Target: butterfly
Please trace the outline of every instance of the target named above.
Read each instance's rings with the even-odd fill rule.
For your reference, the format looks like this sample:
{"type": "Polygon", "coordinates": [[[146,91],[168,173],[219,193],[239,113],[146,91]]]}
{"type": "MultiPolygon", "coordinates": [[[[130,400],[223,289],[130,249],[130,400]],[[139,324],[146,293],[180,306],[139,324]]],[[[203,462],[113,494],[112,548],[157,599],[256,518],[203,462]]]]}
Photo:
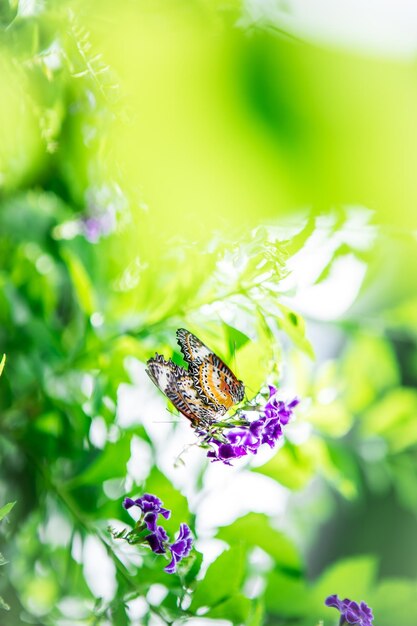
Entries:
{"type": "Polygon", "coordinates": [[[188,370],[176,364],[171,360],[166,360],[159,354],[148,360],[146,372],[154,383],[168,398],[175,407],[194,425],[210,423],[220,418],[233,406],[244,399],[244,385],[221,359],[194,335],[185,329],[177,329],[176,337],[184,358],[188,365],[188,370]]]}

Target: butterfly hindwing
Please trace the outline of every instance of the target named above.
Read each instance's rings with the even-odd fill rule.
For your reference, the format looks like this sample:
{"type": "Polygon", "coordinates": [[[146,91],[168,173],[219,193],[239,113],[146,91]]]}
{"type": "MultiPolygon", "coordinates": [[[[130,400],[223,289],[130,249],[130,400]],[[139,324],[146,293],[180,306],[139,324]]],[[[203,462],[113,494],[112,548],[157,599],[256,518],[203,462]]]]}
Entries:
{"type": "Polygon", "coordinates": [[[178,410],[194,424],[201,422],[213,421],[217,415],[199,396],[194,386],[193,380],[189,373],[183,368],[173,363],[171,360],[167,361],[160,355],[156,354],[154,358],[150,359],[147,363],[148,367],[146,371],[153,382],[167,397],[178,410]]]}

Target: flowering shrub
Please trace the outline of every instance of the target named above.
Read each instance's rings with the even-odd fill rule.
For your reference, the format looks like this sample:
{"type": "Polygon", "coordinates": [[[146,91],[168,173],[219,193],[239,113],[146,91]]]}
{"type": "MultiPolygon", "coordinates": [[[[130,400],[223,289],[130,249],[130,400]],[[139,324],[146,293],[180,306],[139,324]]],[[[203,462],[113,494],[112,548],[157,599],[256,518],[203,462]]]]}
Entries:
{"type": "Polygon", "coordinates": [[[217,427],[211,435],[204,431],[198,431],[199,436],[206,439],[211,448],[207,456],[214,461],[221,461],[225,464],[230,465],[230,461],[251,454],[256,454],[261,444],[268,444],[272,449],[283,435],[283,427],[290,421],[294,409],[299,403],[297,397],[287,403],[279,398],[279,394],[276,387],[269,385],[269,400],[264,406],[258,419],[251,421],[244,415],[239,418],[239,427],[233,428],[217,427]]]}
{"type": "Polygon", "coordinates": [[[159,555],[171,553],[171,561],[163,570],[171,575],[176,572],[178,563],[184,558],[188,556],[191,550],[193,542],[190,529],[187,524],[181,523],[178,535],[175,541],[171,544],[169,541],[168,535],[162,526],[156,526],[159,514],[166,519],[170,519],[171,511],[161,506],[162,502],[157,496],[147,493],[142,496],[134,500],[130,498],[126,497],[123,502],[123,506],[127,511],[133,507],[137,507],[141,510],[141,515],[132,531],[112,532],[114,538],[119,539],[124,539],[130,543],[135,544],[143,544],[147,543],[153,552],[159,555]],[[150,534],[146,534],[147,529],[151,531],[150,534]]]}

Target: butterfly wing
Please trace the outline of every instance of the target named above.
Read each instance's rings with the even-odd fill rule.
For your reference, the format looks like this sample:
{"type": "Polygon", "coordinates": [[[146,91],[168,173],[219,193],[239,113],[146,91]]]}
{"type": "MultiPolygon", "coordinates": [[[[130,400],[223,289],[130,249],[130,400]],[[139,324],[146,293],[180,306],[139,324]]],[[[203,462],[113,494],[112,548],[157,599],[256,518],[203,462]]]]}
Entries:
{"type": "Polygon", "coordinates": [[[185,359],[189,364],[189,371],[198,394],[201,399],[216,411],[223,414],[234,405],[242,401],[244,397],[244,384],[238,380],[226,364],[193,334],[184,329],[178,329],[177,334],[178,341],[185,359]]]}
{"type": "Polygon", "coordinates": [[[168,398],[175,407],[188,419],[195,425],[201,422],[207,423],[216,419],[217,415],[199,396],[194,386],[193,380],[189,373],[183,368],[173,363],[171,360],[167,361],[160,355],[156,354],[154,358],[148,360],[146,372],[154,383],[168,398]]]}
{"type": "Polygon", "coordinates": [[[234,405],[242,401],[244,397],[244,386],[242,382],[237,380],[231,371],[216,354],[211,354],[208,358],[202,361],[195,361],[190,367],[190,372],[196,389],[200,396],[211,406],[224,413],[234,405]]]}
{"type": "Polygon", "coordinates": [[[179,344],[185,360],[190,365],[197,360],[203,360],[208,357],[212,353],[210,349],[193,334],[182,328],[177,330],[176,334],[178,343],[179,344]]]}

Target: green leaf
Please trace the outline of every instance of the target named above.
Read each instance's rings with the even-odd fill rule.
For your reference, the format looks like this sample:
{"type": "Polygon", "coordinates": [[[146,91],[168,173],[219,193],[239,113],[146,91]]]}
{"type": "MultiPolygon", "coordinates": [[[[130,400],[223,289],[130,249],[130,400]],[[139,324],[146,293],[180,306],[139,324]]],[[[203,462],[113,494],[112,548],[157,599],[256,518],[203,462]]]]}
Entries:
{"type": "Polygon", "coordinates": [[[314,403],[308,411],[308,420],[317,430],[326,435],[333,437],[342,437],[348,432],[352,424],[353,419],[352,415],[346,408],[345,404],[340,400],[336,400],[328,404],[314,403]]]}
{"type": "Polygon", "coordinates": [[[415,626],[417,623],[417,605],[415,600],[417,593],[417,584],[415,580],[392,579],[381,582],[376,591],[364,599],[372,607],[376,620],[377,626],[391,626],[394,624],[398,624],[402,626],[415,626]]]}
{"type": "Polygon", "coordinates": [[[241,546],[234,546],[221,554],[209,567],[203,580],[199,582],[193,597],[192,603],[190,609],[194,611],[203,606],[213,607],[219,603],[223,602],[238,592],[242,583],[244,571],[244,553],[241,546]]]}
{"type": "Polygon", "coordinates": [[[298,348],[307,354],[311,359],[315,358],[313,346],[307,338],[305,334],[305,323],[303,318],[287,307],[279,303],[278,305],[281,315],[277,320],[280,327],[288,336],[298,348]]]}
{"type": "Polygon", "coordinates": [[[356,481],[358,477],[350,460],[341,454],[339,456],[319,437],[313,436],[300,447],[286,442],[283,448],[279,449],[275,455],[264,465],[251,470],[272,478],[289,489],[298,490],[305,488],[314,476],[322,475],[338,489],[345,497],[350,498],[356,495],[356,481]],[[343,473],[345,468],[349,468],[349,474],[343,473]],[[337,464],[340,459],[341,466],[337,464]]]}
{"type": "Polygon", "coordinates": [[[76,293],[78,297],[78,301],[83,311],[89,316],[97,309],[96,305],[93,285],[89,276],[85,268],[81,262],[69,249],[65,249],[62,254],[65,261],[66,261],[69,273],[76,293]]]}
{"type": "Polygon", "coordinates": [[[415,469],[415,461],[413,457],[410,457],[404,454],[389,457],[388,461],[390,478],[392,479],[399,499],[404,507],[416,513],[417,513],[417,502],[416,498],[417,488],[417,475],[415,469]]]}
{"type": "Polygon", "coordinates": [[[244,381],[247,394],[250,399],[254,397],[265,384],[266,379],[269,372],[269,367],[272,356],[271,340],[264,332],[260,332],[258,340],[247,342],[237,353],[236,361],[237,365],[236,372],[239,378],[244,381]]]}
{"type": "Polygon", "coordinates": [[[71,480],[68,486],[72,488],[84,485],[100,485],[106,480],[125,476],[127,463],[130,457],[130,449],[131,435],[125,434],[120,440],[114,443],[107,443],[106,447],[88,467],[76,477],[71,480]]]}
{"type": "Polygon", "coordinates": [[[0,510],[0,520],[1,520],[8,515],[15,505],[16,503],[16,501],[8,503],[7,504],[3,506],[0,510]]]}
{"type": "Polygon", "coordinates": [[[311,603],[309,590],[304,579],[292,577],[275,569],[268,575],[267,586],[265,590],[265,605],[267,610],[279,616],[290,618],[300,617],[308,615],[311,603]]]}
{"type": "Polygon", "coordinates": [[[8,611],[10,610],[10,606],[7,604],[5,602],[1,596],[0,597],[0,609],[2,609],[8,611]]]}
{"type": "Polygon", "coordinates": [[[265,605],[263,599],[259,597],[251,601],[252,606],[252,610],[250,615],[248,617],[247,626],[263,626],[265,619],[265,605]]]}
{"type": "Polygon", "coordinates": [[[392,452],[398,452],[407,448],[413,445],[417,442],[417,421],[414,419],[417,412],[417,390],[401,387],[391,391],[379,402],[371,407],[364,416],[361,429],[364,436],[375,435],[382,435],[388,442],[392,452]]]}
{"type": "Polygon", "coordinates": [[[4,354],[0,362],[0,376],[2,375],[3,371],[6,361],[6,355],[4,354]]]}
{"type": "Polygon", "coordinates": [[[347,597],[353,599],[363,599],[367,597],[375,580],[376,570],[376,558],[367,556],[360,556],[346,559],[337,563],[326,569],[318,581],[314,586],[314,596],[319,606],[322,606],[325,598],[329,595],[336,593],[342,597],[347,597]]]}
{"type": "Polygon", "coordinates": [[[369,406],[384,391],[391,387],[399,384],[400,380],[397,362],[392,348],[386,340],[373,336],[358,333],[350,344],[343,361],[341,376],[346,382],[346,388],[344,394],[347,409],[355,413],[361,412],[369,406]]]}
{"type": "Polygon", "coordinates": [[[292,490],[299,490],[304,488],[314,476],[315,462],[308,449],[312,445],[308,442],[303,446],[296,446],[288,442],[268,461],[260,467],[252,468],[252,471],[272,478],[279,483],[292,490]],[[311,445],[306,448],[307,443],[311,445]]]}
{"type": "Polygon", "coordinates": [[[220,528],[217,534],[218,538],[226,541],[229,545],[244,544],[248,547],[259,547],[271,556],[277,564],[285,568],[296,571],[300,571],[301,567],[301,561],[297,550],[292,542],[281,532],[272,528],[266,515],[255,513],[251,513],[237,520],[231,525],[220,528]]]}
{"type": "Polygon", "coordinates": [[[252,601],[243,595],[241,594],[236,594],[208,611],[204,616],[213,619],[230,620],[234,626],[247,626],[248,620],[252,605],[252,601]]]}

